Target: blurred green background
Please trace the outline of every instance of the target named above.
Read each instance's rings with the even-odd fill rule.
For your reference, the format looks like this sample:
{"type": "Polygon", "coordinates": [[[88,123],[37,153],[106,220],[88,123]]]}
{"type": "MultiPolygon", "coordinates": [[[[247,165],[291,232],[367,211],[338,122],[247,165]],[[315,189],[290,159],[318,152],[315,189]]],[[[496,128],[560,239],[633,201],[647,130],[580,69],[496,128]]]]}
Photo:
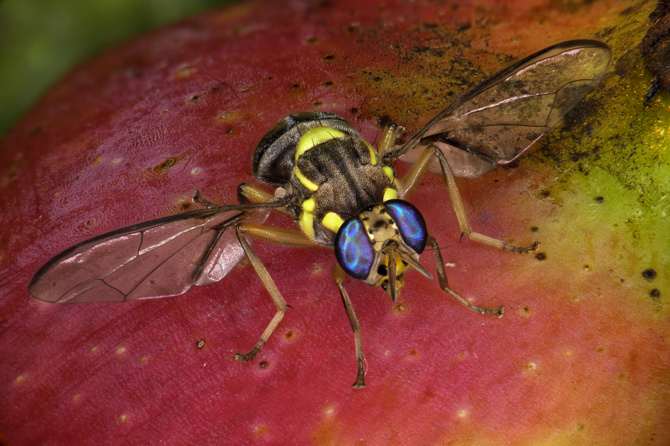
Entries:
{"type": "Polygon", "coordinates": [[[104,49],[149,29],[156,28],[197,12],[235,0],[0,0],[0,137],[4,134],[31,106],[47,88],[80,62],[104,49]]]}

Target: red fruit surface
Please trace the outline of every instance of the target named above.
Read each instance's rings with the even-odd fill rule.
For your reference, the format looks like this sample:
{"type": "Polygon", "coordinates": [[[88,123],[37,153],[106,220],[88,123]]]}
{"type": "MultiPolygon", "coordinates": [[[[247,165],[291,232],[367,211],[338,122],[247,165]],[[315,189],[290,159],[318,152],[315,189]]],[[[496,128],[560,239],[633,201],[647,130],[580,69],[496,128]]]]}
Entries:
{"type": "MultiPolygon", "coordinates": [[[[0,433],[7,444],[426,444],[617,445],[670,443],[670,354],[667,341],[670,285],[668,274],[670,170],[667,139],[670,110],[667,93],[660,93],[646,111],[641,107],[650,77],[643,70],[638,47],[654,4],[613,1],[561,4],[540,0],[520,2],[358,2],[343,0],[335,2],[249,2],[203,14],[122,45],[82,65],[59,83],[0,142],[1,189],[0,200],[0,433]],[[538,253],[524,256],[500,252],[459,237],[458,227],[439,176],[428,174],[412,198],[442,248],[451,286],[479,305],[506,305],[503,319],[473,314],[439,290],[438,282],[410,273],[400,301],[393,304],[384,292],[350,280],[347,287],[362,325],[368,388],[352,390],[356,369],[352,332],[330,274],[335,258],[329,250],[289,248],[256,242],[256,249],[291,308],[260,354],[250,363],[235,362],[234,352],[250,350],[275,311],[266,291],[245,261],[220,283],[195,289],[177,298],[119,304],[52,305],[31,299],[26,286],[41,264],[70,245],[113,229],[183,211],[195,189],[220,204],[236,202],[236,184],[251,179],[250,157],[259,138],[281,117],[298,110],[323,110],[343,115],[370,141],[377,140],[384,121],[400,123],[411,133],[464,92],[519,58],[560,41],[585,37],[602,39],[613,48],[613,62],[600,88],[567,116],[566,121],[513,169],[498,169],[478,179],[458,181],[474,230],[515,243],[542,242],[538,253]]],[[[292,228],[293,223],[275,215],[268,223],[292,228]]],[[[423,264],[434,272],[432,255],[423,255],[423,264]]]]}

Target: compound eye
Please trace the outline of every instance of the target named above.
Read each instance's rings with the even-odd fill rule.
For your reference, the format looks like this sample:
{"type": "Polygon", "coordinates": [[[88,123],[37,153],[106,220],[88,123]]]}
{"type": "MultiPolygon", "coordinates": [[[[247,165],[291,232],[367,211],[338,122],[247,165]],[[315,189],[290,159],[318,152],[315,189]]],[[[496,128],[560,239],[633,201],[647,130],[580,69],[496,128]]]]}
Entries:
{"type": "Polygon", "coordinates": [[[401,236],[404,242],[416,252],[421,253],[425,247],[427,239],[427,232],[425,222],[420,212],[411,204],[403,200],[389,200],[384,202],[384,206],[396,223],[400,231],[401,236]]]}
{"type": "Polygon", "coordinates": [[[336,257],[340,265],[347,274],[357,279],[363,280],[367,278],[374,262],[375,254],[370,240],[366,233],[365,227],[359,218],[350,218],[341,225],[336,236],[334,243],[334,248],[336,257]]]}

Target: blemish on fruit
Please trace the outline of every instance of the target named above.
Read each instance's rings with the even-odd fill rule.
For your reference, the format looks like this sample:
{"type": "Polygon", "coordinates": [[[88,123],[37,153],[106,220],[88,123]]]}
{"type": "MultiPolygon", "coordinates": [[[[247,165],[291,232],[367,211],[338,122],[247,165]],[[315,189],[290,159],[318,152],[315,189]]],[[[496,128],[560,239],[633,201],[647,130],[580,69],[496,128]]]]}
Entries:
{"type": "Polygon", "coordinates": [[[102,159],[101,157],[97,157],[93,159],[92,159],[90,163],[92,165],[96,165],[101,163],[102,159]]]}
{"type": "Polygon", "coordinates": [[[23,375],[19,375],[15,378],[14,383],[14,385],[18,385],[16,386],[23,384],[25,381],[25,376],[23,375]]]}
{"type": "Polygon", "coordinates": [[[99,347],[98,346],[94,346],[90,349],[90,353],[94,353],[95,355],[99,349],[99,347]]]}
{"type": "Polygon", "coordinates": [[[267,369],[269,366],[269,361],[265,360],[261,360],[258,365],[260,369],[267,369]]]}
{"type": "Polygon", "coordinates": [[[190,67],[185,67],[187,68],[183,68],[178,71],[177,70],[176,77],[177,77],[181,78],[186,77],[192,74],[196,71],[194,68],[190,67]]]}
{"type": "Polygon", "coordinates": [[[307,45],[313,45],[319,42],[319,40],[318,38],[313,36],[308,38],[303,42],[307,45]]]}
{"type": "Polygon", "coordinates": [[[462,352],[458,354],[457,357],[460,360],[464,360],[468,355],[468,353],[466,352],[462,352]]]}
{"type": "Polygon", "coordinates": [[[287,330],[284,335],[284,339],[288,342],[289,342],[294,338],[295,334],[296,333],[292,330],[287,330]]]}
{"type": "Polygon", "coordinates": [[[548,198],[551,194],[549,190],[547,189],[544,190],[540,192],[540,196],[543,198],[548,198]]]}
{"type": "Polygon", "coordinates": [[[123,424],[127,422],[129,418],[130,417],[126,414],[122,414],[118,417],[118,421],[123,424]]]}
{"type": "Polygon", "coordinates": [[[218,120],[223,121],[230,119],[233,115],[233,113],[231,112],[225,112],[223,113],[217,117],[218,120]]]}
{"type": "Polygon", "coordinates": [[[313,104],[315,107],[319,107],[323,105],[323,102],[319,100],[315,101],[314,100],[313,104]]]}
{"type": "Polygon", "coordinates": [[[89,219],[85,221],[76,226],[76,228],[75,228],[77,232],[85,232],[95,224],[95,219],[89,219]]]}
{"type": "Polygon", "coordinates": [[[396,303],[394,306],[394,311],[399,314],[402,314],[406,312],[407,310],[407,305],[404,303],[396,303]]]}
{"type": "Polygon", "coordinates": [[[585,272],[589,272],[591,271],[591,267],[587,264],[584,264],[586,265],[582,265],[584,266],[582,267],[585,272]]]}
{"type": "Polygon", "coordinates": [[[205,347],[206,343],[206,341],[205,339],[201,339],[197,341],[196,341],[195,345],[196,349],[201,350],[205,347]]]}
{"type": "Polygon", "coordinates": [[[122,354],[126,353],[126,347],[122,347],[124,346],[117,348],[116,353],[118,355],[124,355],[122,354]]]}
{"type": "Polygon", "coordinates": [[[249,86],[245,86],[240,89],[240,92],[245,93],[250,91],[251,89],[251,87],[249,86]]]}
{"type": "Polygon", "coordinates": [[[598,204],[602,204],[604,201],[604,197],[600,196],[596,196],[598,197],[595,197],[594,201],[598,204]]]}
{"type": "Polygon", "coordinates": [[[74,394],[76,395],[73,395],[72,400],[75,404],[76,403],[81,399],[81,395],[79,394],[74,394]]]}
{"type": "Polygon", "coordinates": [[[642,272],[642,277],[647,280],[650,281],[651,281],[656,278],[657,273],[656,272],[654,269],[650,268],[646,269],[642,272]]]}
{"type": "Polygon", "coordinates": [[[325,87],[329,87],[333,86],[333,82],[331,81],[327,81],[323,84],[325,87]]]}
{"type": "Polygon", "coordinates": [[[313,263],[312,268],[312,273],[313,275],[317,275],[319,274],[323,271],[323,267],[318,263],[313,263]]]}
{"type": "Polygon", "coordinates": [[[573,353],[571,349],[568,349],[564,350],[564,354],[567,358],[568,357],[572,356],[573,353]]]}
{"type": "Polygon", "coordinates": [[[414,357],[418,356],[419,353],[418,352],[416,349],[412,349],[414,350],[411,350],[409,354],[410,354],[410,356],[414,357]]]}
{"type": "Polygon", "coordinates": [[[598,347],[596,350],[597,354],[601,354],[599,355],[605,354],[605,348],[603,347],[598,347]]]}
{"type": "Polygon", "coordinates": [[[268,434],[269,432],[269,428],[261,423],[254,428],[254,433],[259,436],[264,436],[268,434]]]}
{"type": "Polygon", "coordinates": [[[323,59],[325,61],[331,61],[335,59],[335,55],[331,54],[324,56],[323,59]]]}
{"type": "Polygon", "coordinates": [[[200,100],[201,96],[202,95],[194,95],[188,100],[192,103],[194,103],[200,100]]]}
{"type": "Polygon", "coordinates": [[[531,232],[538,232],[539,228],[537,226],[533,226],[530,228],[531,232]]]}
{"type": "Polygon", "coordinates": [[[160,175],[166,172],[176,166],[180,161],[180,157],[168,157],[161,163],[147,170],[150,173],[156,175],[160,175]]]}
{"type": "Polygon", "coordinates": [[[111,164],[113,165],[117,165],[118,164],[122,161],[122,158],[115,158],[111,160],[111,164]]]}
{"type": "Polygon", "coordinates": [[[235,134],[236,132],[236,130],[232,128],[230,128],[224,133],[228,136],[231,136],[235,134]]]}
{"type": "Polygon", "coordinates": [[[145,364],[148,360],[149,359],[145,356],[144,356],[140,358],[139,361],[140,364],[145,364]]]}
{"type": "Polygon", "coordinates": [[[524,317],[530,317],[532,313],[532,309],[531,306],[526,304],[527,305],[522,305],[519,309],[519,314],[524,317]]]}
{"type": "Polygon", "coordinates": [[[649,294],[652,298],[656,299],[660,298],[660,290],[658,289],[652,289],[649,294]]]}
{"type": "Polygon", "coordinates": [[[331,416],[335,414],[335,407],[331,405],[328,405],[324,410],[324,414],[327,416],[331,416]]]}
{"type": "Polygon", "coordinates": [[[199,175],[202,171],[202,169],[200,167],[196,167],[192,169],[191,172],[192,175],[199,175]]]}
{"type": "Polygon", "coordinates": [[[543,261],[547,259],[547,254],[543,252],[540,252],[535,255],[536,260],[543,261]]]}
{"type": "Polygon", "coordinates": [[[468,415],[468,411],[465,409],[459,409],[456,414],[457,418],[461,418],[460,419],[464,418],[468,415]]]}

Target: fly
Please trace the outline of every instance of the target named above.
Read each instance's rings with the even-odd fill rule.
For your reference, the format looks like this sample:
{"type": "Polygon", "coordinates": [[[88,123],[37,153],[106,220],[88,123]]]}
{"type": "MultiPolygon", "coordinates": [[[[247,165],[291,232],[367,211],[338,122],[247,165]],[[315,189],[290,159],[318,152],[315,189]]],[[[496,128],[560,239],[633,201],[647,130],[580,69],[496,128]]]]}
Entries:
{"type": "Polygon", "coordinates": [[[478,177],[497,165],[509,163],[521,155],[569,110],[598,84],[609,64],[610,49],[598,41],[576,40],[555,45],[533,54],[485,81],[431,120],[402,146],[395,143],[403,128],[387,126],[376,149],[363,140],[355,128],[338,115],[322,112],[299,112],[283,118],[262,138],[254,152],[252,164],[256,179],[276,189],[272,195],[256,185],[242,183],[238,189],[240,204],[219,206],[197,197],[204,208],[127,227],[89,239],[60,253],[39,269],[28,286],[32,296],[43,301],[60,304],[85,302],[126,301],[168,297],[185,293],[192,286],[206,285],[222,280],[245,255],[276,306],[276,313],[254,347],[247,354],[236,354],[236,359],[246,362],[254,358],[283,318],[287,304],[261,260],[252,249],[248,238],[290,246],[333,248],[337,261],[333,275],[353,330],[358,370],[353,388],[365,388],[364,359],[360,325],[344,285],[347,275],[383,289],[395,302],[405,284],[405,273],[412,269],[429,278],[433,277],[418,260],[427,245],[432,248],[440,288],[472,311],[501,318],[504,307],[488,308],[474,305],[448,286],[444,264],[436,240],[429,234],[420,211],[406,201],[428,169],[440,173],[444,179],[462,234],[477,242],[502,250],[524,253],[537,249],[537,242],[521,247],[472,231],[454,177],[478,177]],[[262,224],[271,210],[287,215],[298,223],[299,229],[283,229],[262,224]],[[414,161],[404,178],[397,178],[392,166],[397,159],[414,161]]]}

